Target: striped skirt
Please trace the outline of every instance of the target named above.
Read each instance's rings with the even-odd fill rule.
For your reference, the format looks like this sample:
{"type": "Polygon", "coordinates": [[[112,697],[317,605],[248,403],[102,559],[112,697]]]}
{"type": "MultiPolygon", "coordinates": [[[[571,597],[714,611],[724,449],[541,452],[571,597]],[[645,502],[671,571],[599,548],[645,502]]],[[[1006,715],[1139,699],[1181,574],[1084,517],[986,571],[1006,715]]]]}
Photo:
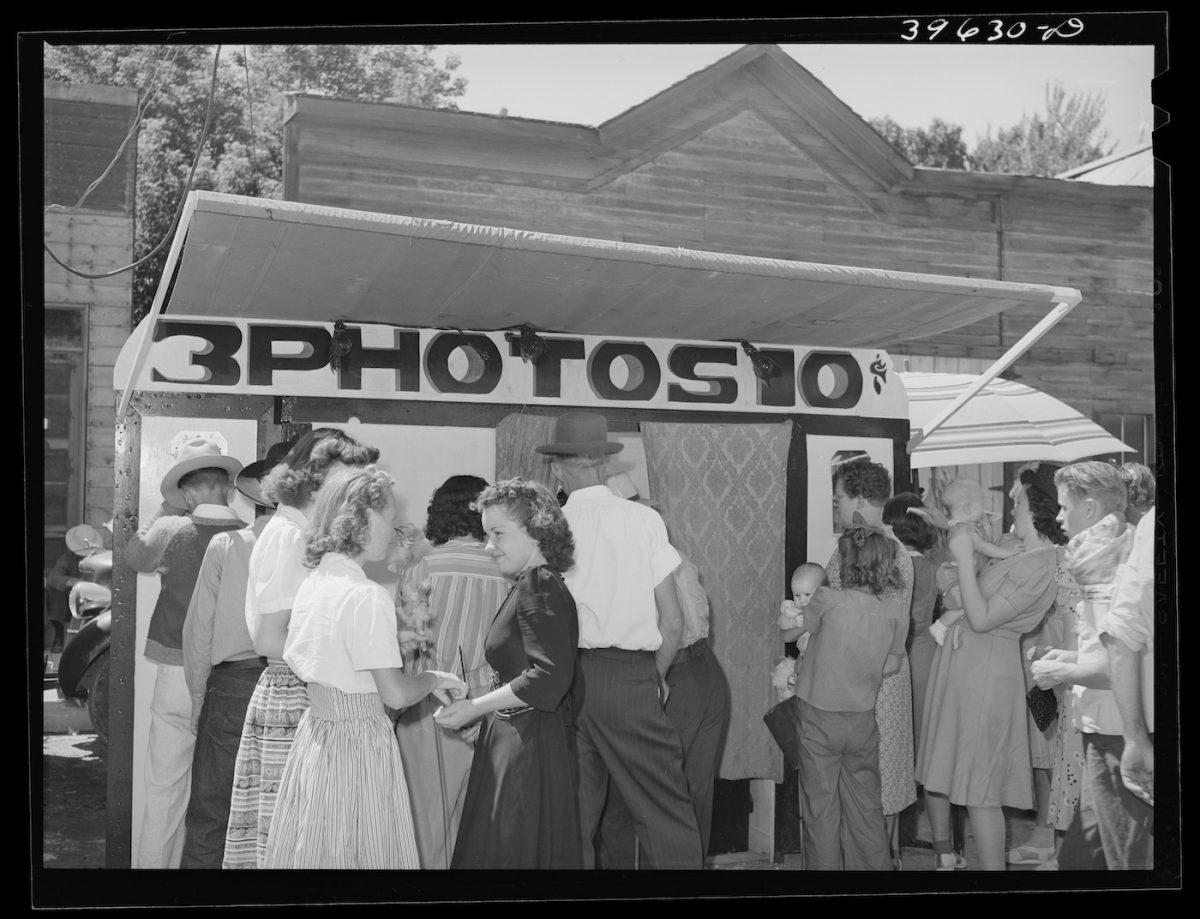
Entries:
{"type": "Polygon", "coordinates": [[[270,663],[259,678],[248,707],[236,760],[222,868],[228,869],[261,868],[281,778],[297,727],[309,703],[305,684],[284,663],[270,663]]]}
{"type": "Polygon", "coordinates": [[[347,694],[321,683],[310,683],[311,706],[299,725],[281,782],[264,863],[267,869],[419,869],[410,801],[400,752],[380,697],[375,693],[347,694]]]}

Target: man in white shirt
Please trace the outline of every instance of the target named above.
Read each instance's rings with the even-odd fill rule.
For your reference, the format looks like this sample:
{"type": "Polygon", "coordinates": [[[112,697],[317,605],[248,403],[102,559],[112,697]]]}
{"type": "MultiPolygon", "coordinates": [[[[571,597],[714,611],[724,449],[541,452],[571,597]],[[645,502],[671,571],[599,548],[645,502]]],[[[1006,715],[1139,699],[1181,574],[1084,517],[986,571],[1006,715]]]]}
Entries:
{"type": "Polygon", "coordinates": [[[702,868],[703,854],[698,824],[683,768],[683,752],[679,734],[663,709],[668,692],[665,679],[682,637],[683,617],[671,576],[681,559],[669,542],[661,517],[648,507],[618,497],[605,485],[609,457],[623,446],[608,440],[605,416],[591,412],[571,412],[558,418],[553,441],[535,449],[551,456],[552,468],[569,496],[563,511],[574,535],[576,564],[564,577],[578,608],[580,653],[575,686],[580,815],[584,865],[595,866],[594,838],[604,807],[610,778],[629,807],[646,868],[702,868]]]}

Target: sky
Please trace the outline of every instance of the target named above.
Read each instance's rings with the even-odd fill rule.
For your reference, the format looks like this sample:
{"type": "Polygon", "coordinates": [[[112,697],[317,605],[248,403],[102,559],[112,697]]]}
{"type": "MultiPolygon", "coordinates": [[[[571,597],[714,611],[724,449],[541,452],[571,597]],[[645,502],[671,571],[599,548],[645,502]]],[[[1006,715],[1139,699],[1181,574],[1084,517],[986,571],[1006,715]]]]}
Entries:
{"type": "MultiPolygon", "coordinates": [[[[783,49],[863,118],[889,116],[904,127],[926,127],[935,118],[964,127],[963,139],[971,149],[979,136],[1019,123],[1023,114],[1043,111],[1047,81],[1061,81],[1069,93],[1102,94],[1106,107],[1107,149],[1115,143],[1117,151],[1149,139],[1154,120],[1150,91],[1154,59],[1151,45],[965,45],[927,44],[780,44],[783,49]]],[[[504,108],[509,116],[597,126],[740,48],[739,44],[607,45],[441,45],[438,53],[455,53],[461,61],[458,73],[467,79],[468,89],[457,105],[461,111],[497,114],[504,108]]]]}

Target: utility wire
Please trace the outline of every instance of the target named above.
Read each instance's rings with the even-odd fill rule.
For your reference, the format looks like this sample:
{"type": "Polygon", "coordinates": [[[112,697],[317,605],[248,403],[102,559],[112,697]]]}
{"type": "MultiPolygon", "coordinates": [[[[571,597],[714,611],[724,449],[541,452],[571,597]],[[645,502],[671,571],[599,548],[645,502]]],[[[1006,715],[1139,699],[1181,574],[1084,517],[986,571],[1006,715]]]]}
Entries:
{"type": "Polygon", "coordinates": [[[172,238],[183,210],[208,132],[217,82],[217,75],[221,46],[218,44],[215,51],[210,89],[205,118],[194,158],[182,193],[170,226],[158,244],[142,258],[128,265],[104,273],[86,273],[73,268],[57,257],[47,243],[43,242],[44,249],[57,264],[72,274],[90,280],[105,279],[135,269],[148,261],[161,251],[172,238]]]}
{"type": "MultiPolygon", "coordinates": [[[[57,204],[48,204],[44,210],[44,215],[51,212],[74,213],[79,209],[94,190],[106,179],[122,156],[130,140],[134,137],[139,126],[150,103],[157,94],[159,87],[155,81],[168,49],[164,48],[147,82],[147,92],[138,106],[133,124],[121,143],[116,153],[109,164],[99,177],[89,184],[75,205],[68,207],[57,204]]],[[[178,53],[178,45],[170,48],[172,62],[178,53]]]]}

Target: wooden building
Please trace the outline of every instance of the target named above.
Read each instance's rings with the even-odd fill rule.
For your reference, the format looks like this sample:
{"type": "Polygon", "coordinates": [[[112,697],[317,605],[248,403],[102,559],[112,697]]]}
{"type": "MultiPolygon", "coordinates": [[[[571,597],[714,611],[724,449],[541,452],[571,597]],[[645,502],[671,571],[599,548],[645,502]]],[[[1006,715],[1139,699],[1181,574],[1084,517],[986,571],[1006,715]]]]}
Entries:
{"type": "MultiPolygon", "coordinates": [[[[1153,189],[915,167],[802,66],[774,45],[750,45],[597,127],[344,101],[301,93],[290,97],[286,128],[284,196],[287,200],[545,232],[785,259],[1058,285],[1080,289],[1083,302],[1015,365],[1016,377],[1084,412],[1140,451],[1135,459],[1153,460],[1153,189]]],[[[929,339],[879,341],[895,357],[921,358],[911,369],[985,365],[1000,355],[1042,317],[1028,308],[929,339]]]]}
{"type": "MultiPolygon", "coordinates": [[[[118,352],[130,334],[132,314],[132,272],[105,279],[89,280],[68,272],[44,254],[45,361],[44,440],[45,471],[44,534],[47,566],[62,552],[63,533],[71,526],[85,521],[97,526],[113,516],[115,406],[112,373],[118,352]]],[[[137,100],[136,90],[106,86],[70,85],[44,81],[44,206],[61,205],[65,210],[52,209],[44,215],[44,240],[60,260],[86,274],[100,274],[133,262],[136,142],[131,141],[110,173],[77,209],[73,208],[91,182],[103,174],[135,120],[137,100]]]]}

